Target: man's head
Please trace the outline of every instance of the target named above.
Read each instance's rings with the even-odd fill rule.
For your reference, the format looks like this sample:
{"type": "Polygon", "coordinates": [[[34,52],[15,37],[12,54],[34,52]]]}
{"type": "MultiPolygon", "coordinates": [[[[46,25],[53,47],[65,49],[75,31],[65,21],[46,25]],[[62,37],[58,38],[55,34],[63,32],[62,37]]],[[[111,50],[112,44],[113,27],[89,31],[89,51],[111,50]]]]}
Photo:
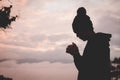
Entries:
{"type": "Polygon", "coordinates": [[[84,41],[89,40],[90,40],[94,33],[94,31],[83,31],[75,33],[77,37],[84,41]]]}
{"type": "MultiPolygon", "coordinates": [[[[85,15],[78,15],[80,16],[76,16],[72,25],[72,27],[75,34],[76,32],[77,37],[78,37],[84,41],[87,40],[91,39],[90,38],[94,33],[93,25],[91,20],[90,20],[89,16],[85,15]]],[[[79,12],[83,14],[86,14],[86,12],[85,8],[82,7],[78,9],[77,12],[79,12]]]]}
{"type": "Polygon", "coordinates": [[[86,9],[84,7],[80,7],[79,9],[78,7],[77,14],[86,15],[86,9]]]}

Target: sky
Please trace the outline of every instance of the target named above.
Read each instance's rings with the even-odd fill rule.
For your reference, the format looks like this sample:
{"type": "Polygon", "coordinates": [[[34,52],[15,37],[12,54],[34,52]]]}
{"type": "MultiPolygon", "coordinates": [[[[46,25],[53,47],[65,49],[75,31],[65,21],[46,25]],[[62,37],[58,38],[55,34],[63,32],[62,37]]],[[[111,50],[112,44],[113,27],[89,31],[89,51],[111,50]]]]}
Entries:
{"type": "Polygon", "coordinates": [[[74,65],[72,56],[71,56],[65,52],[67,45],[72,44],[70,43],[75,42],[79,48],[80,54],[82,55],[86,42],[79,40],[73,32],[72,29],[72,22],[76,14],[76,10],[80,7],[85,7],[90,18],[92,20],[95,32],[100,32],[113,34],[110,42],[111,56],[111,60],[115,57],[120,57],[120,24],[120,10],[119,6],[120,4],[120,0],[10,0],[10,2],[7,0],[2,0],[4,1],[0,1],[0,4],[4,6],[9,6],[11,3],[13,6],[11,16],[18,15],[19,15],[17,21],[12,23],[11,25],[12,29],[7,29],[4,31],[0,30],[0,74],[1,74],[5,76],[13,78],[13,80],[77,80],[77,74],[78,72],[74,65]]]}

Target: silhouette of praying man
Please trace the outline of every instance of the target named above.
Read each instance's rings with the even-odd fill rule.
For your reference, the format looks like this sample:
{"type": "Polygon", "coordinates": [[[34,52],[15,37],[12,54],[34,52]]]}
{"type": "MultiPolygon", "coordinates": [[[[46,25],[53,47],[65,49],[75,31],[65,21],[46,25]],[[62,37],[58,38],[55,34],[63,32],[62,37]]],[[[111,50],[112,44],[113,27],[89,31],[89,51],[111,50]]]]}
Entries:
{"type": "Polygon", "coordinates": [[[77,11],[77,15],[75,17],[72,25],[73,31],[76,35],[79,38],[84,41],[87,41],[87,43],[82,56],[80,54],[78,48],[75,43],[71,43],[73,44],[67,46],[66,51],[68,53],[72,55],[73,56],[75,65],[78,70],[79,74],[78,72],[78,80],[110,80],[110,54],[109,43],[111,36],[111,34],[101,33],[95,33],[93,27],[92,21],[91,21],[89,16],[87,15],[86,14],[86,9],[83,7],[79,7],[77,11]]]}

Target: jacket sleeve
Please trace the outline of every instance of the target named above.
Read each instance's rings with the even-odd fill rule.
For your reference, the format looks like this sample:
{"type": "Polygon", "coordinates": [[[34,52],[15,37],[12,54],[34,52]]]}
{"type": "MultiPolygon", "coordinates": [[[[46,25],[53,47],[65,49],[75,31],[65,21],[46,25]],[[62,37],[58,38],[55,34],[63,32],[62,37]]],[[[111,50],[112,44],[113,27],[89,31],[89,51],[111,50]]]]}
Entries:
{"type": "Polygon", "coordinates": [[[74,63],[76,67],[78,70],[79,72],[82,66],[82,63],[83,59],[81,58],[83,58],[79,53],[73,56],[74,59],[74,63]]]}

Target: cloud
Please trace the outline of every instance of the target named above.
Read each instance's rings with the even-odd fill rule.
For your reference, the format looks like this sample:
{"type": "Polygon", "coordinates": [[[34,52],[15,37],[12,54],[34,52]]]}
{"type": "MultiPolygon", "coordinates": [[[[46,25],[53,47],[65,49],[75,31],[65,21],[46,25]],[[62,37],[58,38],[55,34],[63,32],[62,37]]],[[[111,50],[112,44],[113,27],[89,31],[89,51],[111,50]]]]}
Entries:
{"type": "Polygon", "coordinates": [[[111,0],[103,0],[99,1],[91,0],[85,0],[88,1],[87,3],[84,2],[86,1],[82,1],[80,2],[84,4],[80,4],[84,6],[85,6],[87,10],[87,12],[93,22],[94,27],[95,31],[95,32],[99,32],[108,33],[112,34],[112,37],[110,43],[111,54],[111,58],[115,58],[113,57],[118,56],[120,55],[119,53],[120,53],[118,49],[119,49],[120,45],[120,36],[119,38],[120,32],[120,16],[119,18],[120,14],[120,8],[118,7],[120,3],[120,1],[118,0],[117,1],[111,0]],[[116,48],[117,46],[117,50],[116,48]]]}
{"type": "Polygon", "coordinates": [[[32,51],[24,50],[20,51],[22,50],[17,50],[15,51],[14,49],[10,49],[9,51],[9,49],[6,51],[3,52],[6,54],[1,53],[1,58],[2,56],[1,62],[4,62],[14,60],[19,64],[20,62],[20,64],[27,63],[37,63],[47,61],[53,63],[57,62],[64,63],[72,63],[73,61],[74,60],[70,58],[72,57],[66,53],[65,54],[65,49],[63,48],[59,48],[61,49],[57,49],[52,51],[43,52],[37,51],[32,51]],[[9,52],[10,51],[12,52],[9,52]],[[8,56],[9,55],[11,56],[8,56]]]}
{"type": "Polygon", "coordinates": [[[1,58],[0,63],[2,62],[9,61],[9,59],[2,59],[1,58]]]}
{"type": "MultiPolygon", "coordinates": [[[[19,0],[18,2],[22,3],[20,4],[25,4],[24,9],[23,7],[21,11],[22,13],[21,17],[22,16],[18,21],[17,23],[13,24],[15,30],[9,31],[9,34],[1,36],[0,44],[2,48],[8,49],[8,51],[6,52],[5,50],[3,53],[10,51],[11,53],[19,55],[23,57],[24,56],[26,56],[30,54],[33,55],[33,53],[41,54],[45,52],[45,53],[49,54],[49,50],[50,52],[51,53],[55,53],[63,51],[63,53],[64,53],[66,46],[72,42],[73,41],[78,42],[74,36],[72,32],[71,24],[74,17],[76,11],[72,9],[77,9],[78,6],[72,6],[68,7],[69,4],[70,6],[72,2],[72,1],[70,1],[71,3],[67,4],[68,1],[68,0],[65,1],[59,1],[58,2],[54,0],[51,2],[50,2],[47,0],[43,1],[37,0],[38,1],[24,0],[19,0]],[[48,10],[47,6],[52,6],[52,2],[53,4],[54,2],[60,5],[60,4],[64,4],[62,3],[65,2],[67,5],[67,10],[65,4],[64,7],[61,8],[61,11],[57,12],[59,9],[54,11],[50,10],[48,10]],[[44,5],[34,5],[37,3],[44,3],[44,5]]],[[[94,1],[90,1],[89,5],[86,6],[87,9],[90,16],[93,20],[95,24],[95,30],[98,31],[108,32],[113,34],[112,45],[116,45],[119,46],[119,16],[118,12],[119,14],[118,7],[117,10],[115,4],[119,5],[116,3],[110,7],[112,8],[116,8],[114,9],[116,10],[109,9],[108,7],[104,7],[110,4],[111,4],[112,1],[102,1],[98,3],[97,2],[93,0],[94,1]],[[97,8],[93,8],[93,6],[99,6],[97,8]],[[100,5],[94,5],[92,6],[91,4],[98,4],[100,5]],[[99,12],[99,14],[95,14],[97,13],[95,12],[99,12]],[[105,2],[102,5],[101,3],[105,2]],[[96,17],[91,17],[94,16],[96,17]],[[114,25],[114,30],[113,28],[114,25]],[[109,26],[109,31],[108,29],[109,26]]],[[[80,45],[83,44],[80,40],[80,45]]],[[[58,8],[60,7],[56,5],[57,9],[58,8]]],[[[86,4],[83,0],[84,5],[86,4]]],[[[62,57],[58,57],[56,58],[60,58],[62,57]]],[[[75,5],[77,3],[76,1],[75,5]]],[[[81,48],[80,51],[82,51],[81,48]]]]}
{"type": "Polygon", "coordinates": [[[26,5],[27,4],[29,0],[9,0],[15,5],[19,4],[19,7],[21,4],[21,7],[26,5]]]}
{"type": "Polygon", "coordinates": [[[17,64],[13,61],[9,62],[5,62],[4,65],[5,65],[7,66],[5,67],[3,67],[1,66],[2,64],[0,64],[1,67],[0,69],[1,73],[5,74],[4,75],[9,77],[9,76],[13,78],[15,80],[24,80],[22,79],[31,80],[35,80],[33,79],[38,80],[70,80],[77,79],[77,72],[74,65],[72,64],[68,64],[56,63],[52,63],[52,64],[48,62],[37,63],[31,64],[25,63],[27,64],[17,64]],[[11,64],[8,63],[12,63],[12,64],[12,67],[7,67],[8,66],[10,66],[11,64]],[[7,71],[9,72],[6,72],[7,71]]]}
{"type": "Polygon", "coordinates": [[[120,41],[119,43],[120,39],[120,36],[119,38],[120,32],[120,26],[119,28],[120,24],[120,16],[119,18],[120,15],[115,13],[120,13],[120,11],[119,10],[113,11],[115,10],[111,11],[113,10],[106,10],[105,13],[107,14],[102,15],[100,19],[98,21],[99,23],[95,26],[97,26],[96,29],[98,32],[103,32],[112,34],[112,37],[110,42],[111,46],[111,56],[112,58],[116,56],[114,55],[119,56],[119,50],[116,50],[114,49],[116,45],[119,49],[120,47],[120,41]]]}
{"type": "Polygon", "coordinates": [[[0,57],[1,60],[7,59],[8,60],[11,59],[9,60],[13,59],[17,59],[21,58],[19,54],[15,53],[18,51],[16,50],[7,49],[3,48],[0,48],[0,54],[1,52],[0,57]]]}
{"type": "Polygon", "coordinates": [[[0,38],[1,36],[0,43],[0,73],[5,75],[6,76],[11,77],[15,80],[68,80],[77,80],[77,72],[75,67],[73,63],[73,59],[71,55],[70,55],[64,52],[68,44],[70,44],[74,42],[78,45],[80,52],[82,55],[86,41],[85,43],[78,39],[72,30],[72,26],[71,25],[75,15],[76,15],[76,11],[78,7],[83,6],[87,9],[88,12],[87,12],[93,22],[94,26],[96,32],[105,32],[110,33],[113,35],[110,43],[111,44],[110,49],[111,47],[111,57],[114,58],[115,56],[119,56],[120,50],[120,42],[119,44],[120,39],[119,34],[120,36],[120,29],[119,27],[120,23],[120,19],[119,0],[116,1],[112,0],[103,0],[99,1],[93,0],[80,0],[75,0],[77,1],[69,0],[35,0],[37,1],[31,0],[17,0],[14,5],[15,11],[20,9],[20,16],[16,23],[12,23],[13,29],[9,30],[6,30],[6,33],[0,32],[0,38]]]}

